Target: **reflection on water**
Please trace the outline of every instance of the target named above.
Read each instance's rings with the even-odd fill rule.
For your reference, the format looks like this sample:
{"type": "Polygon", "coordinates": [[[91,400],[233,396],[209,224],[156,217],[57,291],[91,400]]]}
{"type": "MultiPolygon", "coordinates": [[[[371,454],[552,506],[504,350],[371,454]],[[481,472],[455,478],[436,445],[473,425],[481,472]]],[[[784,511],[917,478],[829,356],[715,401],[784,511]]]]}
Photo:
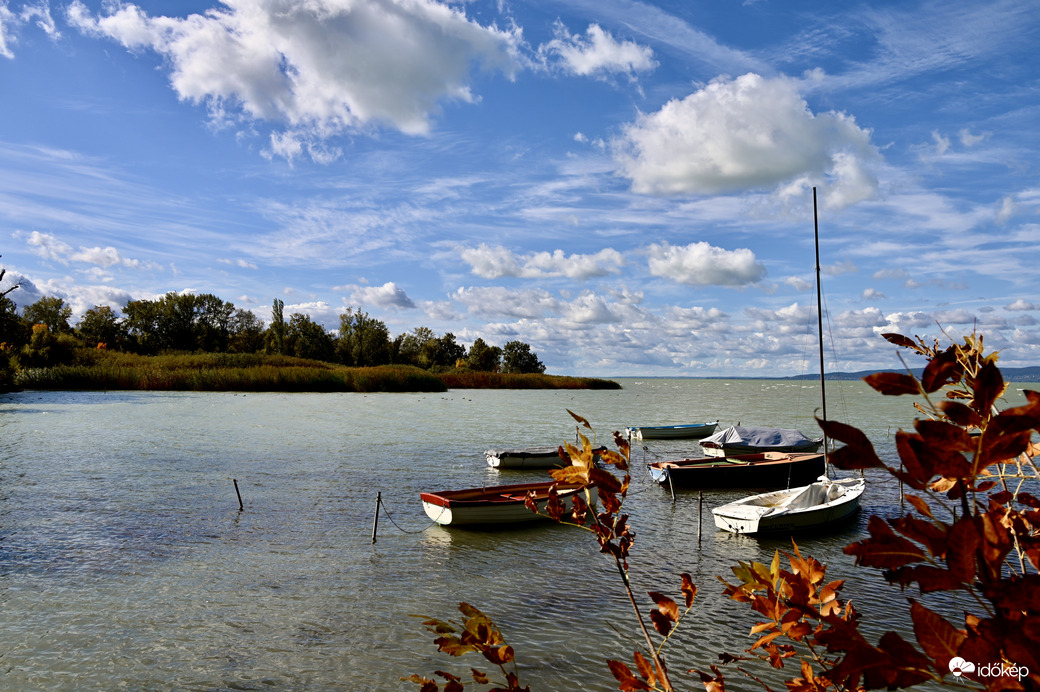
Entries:
{"type": "MultiPolygon", "coordinates": [[[[0,397],[0,642],[4,689],[332,689],[415,690],[399,676],[443,670],[465,671],[480,661],[442,657],[414,615],[455,619],[459,601],[472,602],[494,618],[517,651],[524,682],[539,690],[616,690],[603,661],[609,657],[628,659],[635,648],[629,607],[613,565],[584,531],[547,524],[510,531],[463,531],[431,525],[418,500],[419,491],[521,482],[540,472],[491,470],[482,459],[486,448],[552,444],[575,438],[568,408],[590,419],[603,443],[627,425],[714,419],[814,430],[815,389],[802,383],[694,380],[625,380],[621,392],[460,391],[443,394],[351,395],[147,393],[20,393],[0,397]],[[376,543],[370,539],[378,492],[384,505],[376,543]],[[246,508],[240,513],[232,479],[237,479],[246,508]]],[[[693,614],[671,641],[666,654],[674,670],[710,666],[719,651],[741,652],[754,617],[747,609],[723,600],[716,575],[727,577],[738,560],[768,561],[791,542],[716,532],[709,510],[745,493],[666,491],[636,471],[628,505],[636,538],[630,562],[636,591],[658,590],[678,595],[679,572],[690,572],[701,589],[693,614]]],[[[849,578],[845,590],[863,612],[882,611],[874,633],[905,620],[904,596],[865,570],[855,570],[841,547],[863,535],[868,514],[900,515],[898,488],[870,476],[863,513],[830,532],[797,537],[801,549],[828,563],[832,578],[849,578]]],[[[910,402],[876,395],[860,383],[844,383],[835,415],[864,429],[884,457],[895,458],[890,436],[913,418],[910,402]]],[[[634,450],[635,461],[700,454],[696,441],[657,441],[634,450]]]]}

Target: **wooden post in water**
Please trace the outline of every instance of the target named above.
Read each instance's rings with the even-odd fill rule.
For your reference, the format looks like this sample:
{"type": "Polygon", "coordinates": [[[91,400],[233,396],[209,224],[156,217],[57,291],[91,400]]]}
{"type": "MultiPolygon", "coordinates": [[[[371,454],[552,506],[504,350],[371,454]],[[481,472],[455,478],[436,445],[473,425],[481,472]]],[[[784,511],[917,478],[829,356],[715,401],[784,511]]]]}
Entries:
{"type": "Polygon", "coordinates": [[[703,495],[703,491],[699,489],[698,494],[698,550],[701,546],[702,524],[702,513],[703,495]]]}
{"type": "Polygon", "coordinates": [[[377,494],[376,510],[374,514],[372,532],[372,543],[375,544],[377,540],[377,531],[378,519],[379,511],[381,503],[381,490],[377,494]]]}
{"type": "Polygon", "coordinates": [[[237,481],[237,479],[233,479],[235,489],[239,504],[239,509],[240,513],[244,509],[243,504],[237,481]]]}

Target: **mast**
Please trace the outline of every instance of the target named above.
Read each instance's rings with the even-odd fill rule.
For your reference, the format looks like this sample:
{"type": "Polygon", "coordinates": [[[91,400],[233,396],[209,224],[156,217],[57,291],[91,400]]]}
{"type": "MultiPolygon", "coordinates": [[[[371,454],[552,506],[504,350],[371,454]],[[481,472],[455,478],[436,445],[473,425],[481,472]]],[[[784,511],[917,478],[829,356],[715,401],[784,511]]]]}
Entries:
{"type": "MultiPolygon", "coordinates": [[[[816,265],[815,264],[816,276],[818,321],[819,355],[822,419],[827,422],[826,394],[825,389],[823,325],[822,314],[822,294],[821,273],[819,249],[819,239],[817,205],[817,189],[814,185],[813,190],[814,230],[816,265]]],[[[825,456],[828,450],[828,438],[824,431],[824,441],[823,445],[825,456]]]]}

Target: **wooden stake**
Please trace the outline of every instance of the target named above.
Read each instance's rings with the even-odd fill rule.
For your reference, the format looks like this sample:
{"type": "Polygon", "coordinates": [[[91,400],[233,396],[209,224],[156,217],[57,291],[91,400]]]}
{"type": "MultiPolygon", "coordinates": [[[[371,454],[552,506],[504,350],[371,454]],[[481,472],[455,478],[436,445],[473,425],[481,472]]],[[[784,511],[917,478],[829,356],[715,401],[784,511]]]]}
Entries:
{"type": "Polygon", "coordinates": [[[237,479],[233,479],[234,486],[236,491],[236,496],[237,494],[239,505],[239,509],[240,513],[244,509],[242,500],[237,481],[237,479]]]}
{"type": "Polygon", "coordinates": [[[377,497],[376,508],[373,520],[372,535],[372,542],[374,545],[377,541],[377,531],[378,519],[379,511],[381,503],[381,491],[377,493],[377,497]]]}
{"type": "Polygon", "coordinates": [[[703,491],[699,490],[698,493],[698,548],[702,547],[701,546],[702,511],[703,497],[703,491]]]}

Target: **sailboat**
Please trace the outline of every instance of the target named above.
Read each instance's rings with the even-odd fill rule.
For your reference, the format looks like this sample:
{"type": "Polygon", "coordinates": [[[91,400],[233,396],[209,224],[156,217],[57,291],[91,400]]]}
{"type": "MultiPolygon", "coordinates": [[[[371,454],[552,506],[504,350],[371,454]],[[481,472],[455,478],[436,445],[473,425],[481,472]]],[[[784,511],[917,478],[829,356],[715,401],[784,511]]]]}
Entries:
{"type": "MultiPolygon", "coordinates": [[[[736,533],[761,533],[773,531],[791,531],[818,527],[848,518],[858,511],[861,497],[865,489],[865,479],[830,480],[825,472],[818,480],[807,485],[751,496],[723,505],[712,510],[715,523],[718,528],[736,533]]],[[[813,187],[813,200],[815,239],[820,378],[822,414],[823,420],[827,419],[824,365],[821,271],[819,257],[819,240],[817,206],[817,190],[813,187]]],[[[827,450],[827,437],[824,433],[823,443],[825,454],[827,450]]]]}

